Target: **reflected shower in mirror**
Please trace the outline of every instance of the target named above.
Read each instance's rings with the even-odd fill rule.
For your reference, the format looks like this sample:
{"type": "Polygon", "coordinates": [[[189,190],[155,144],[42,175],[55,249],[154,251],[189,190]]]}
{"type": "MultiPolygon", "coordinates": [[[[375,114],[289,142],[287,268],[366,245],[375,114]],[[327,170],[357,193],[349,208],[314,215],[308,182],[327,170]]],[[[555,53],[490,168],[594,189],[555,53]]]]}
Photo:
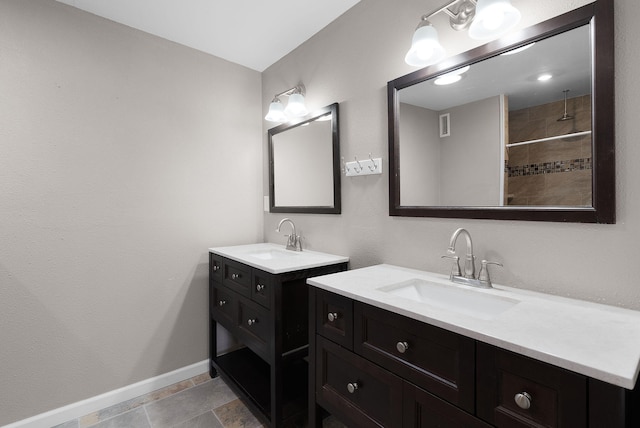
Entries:
{"type": "Polygon", "coordinates": [[[593,42],[605,46],[611,39],[609,24],[605,19],[592,19],[594,14],[611,6],[604,0],[522,31],[519,43],[496,41],[447,61],[447,66],[436,65],[389,82],[389,108],[391,172],[390,177],[390,215],[519,219],[561,221],[613,222],[614,207],[607,203],[613,199],[613,112],[607,110],[607,102],[613,99],[613,86],[603,78],[614,70],[602,49],[594,49],[593,42]],[[594,109],[594,99],[604,104],[594,109]],[[597,153],[607,154],[600,159],[597,153]]]}
{"type": "Polygon", "coordinates": [[[328,213],[335,214],[341,212],[340,193],[338,110],[338,104],[335,103],[298,120],[287,123],[268,130],[269,148],[269,170],[270,212],[285,213],[328,213]]]}

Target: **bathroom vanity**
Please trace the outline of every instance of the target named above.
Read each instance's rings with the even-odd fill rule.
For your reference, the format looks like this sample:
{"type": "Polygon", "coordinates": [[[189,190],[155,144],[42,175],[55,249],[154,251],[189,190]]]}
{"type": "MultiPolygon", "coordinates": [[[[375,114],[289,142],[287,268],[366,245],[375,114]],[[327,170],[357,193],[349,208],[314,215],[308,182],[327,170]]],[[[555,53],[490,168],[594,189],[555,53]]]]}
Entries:
{"type": "Polygon", "coordinates": [[[640,357],[640,312],[500,286],[485,290],[451,283],[446,276],[386,265],[380,265],[310,279],[310,356],[309,397],[310,426],[319,426],[326,410],[350,427],[608,427],[640,427],[640,392],[636,386],[640,357]]]}
{"type": "Polygon", "coordinates": [[[286,251],[284,245],[267,244],[209,248],[210,326],[210,363],[212,376],[220,375],[226,380],[254,411],[264,415],[270,426],[279,427],[291,420],[303,419],[306,413],[308,365],[304,358],[308,352],[308,316],[307,309],[308,293],[307,278],[347,270],[349,258],[311,251],[286,251]],[[217,324],[228,330],[242,346],[220,355],[217,346],[217,324]]]}

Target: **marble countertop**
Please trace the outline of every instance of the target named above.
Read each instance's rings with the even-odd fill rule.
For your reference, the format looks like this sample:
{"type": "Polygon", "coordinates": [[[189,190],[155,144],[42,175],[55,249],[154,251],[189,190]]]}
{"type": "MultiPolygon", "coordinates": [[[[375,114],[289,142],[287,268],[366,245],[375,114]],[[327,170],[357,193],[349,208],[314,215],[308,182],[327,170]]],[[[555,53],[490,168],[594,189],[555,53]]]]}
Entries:
{"type": "Polygon", "coordinates": [[[349,258],[347,257],[306,250],[300,252],[285,249],[285,245],[279,245],[271,243],[259,243],[255,244],[209,248],[209,252],[223,256],[228,258],[271,273],[277,274],[312,268],[348,262],[349,258]]]}
{"type": "Polygon", "coordinates": [[[629,389],[634,388],[638,375],[640,359],[640,312],[626,309],[508,287],[495,284],[493,289],[480,289],[452,283],[447,276],[385,264],[307,279],[308,284],[436,326],[612,384],[629,389]],[[481,306],[483,301],[500,300],[511,302],[507,308],[494,315],[476,316],[473,310],[465,312],[464,307],[458,310],[417,301],[385,291],[397,284],[421,278],[448,287],[458,288],[455,292],[478,301],[481,306]]]}

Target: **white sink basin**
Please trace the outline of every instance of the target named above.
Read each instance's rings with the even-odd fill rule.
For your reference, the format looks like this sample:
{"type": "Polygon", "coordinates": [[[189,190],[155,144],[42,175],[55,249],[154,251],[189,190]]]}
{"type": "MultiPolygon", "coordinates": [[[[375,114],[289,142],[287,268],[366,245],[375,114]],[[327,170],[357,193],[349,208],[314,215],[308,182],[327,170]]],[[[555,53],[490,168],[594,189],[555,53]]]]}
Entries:
{"type": "Polygon", "coordinates": [[[490,319],[496,316],[518,304],[519,300],[484,293],[471,288],[465,289],[455,286],[442,284],[417,278],[379,288],[379,290],[396,296],[419,302],[442,309],[448,310],[484,319],[490,319]]]}
{"type": "Polygon", "coordinates": [[[301,253],[290,250],[268,249],[269,250],[264,250],[253,252],[247,254],[248,256],[257,258],[263,260],[288,259],[286,258],[297,257],[301,253]]]}

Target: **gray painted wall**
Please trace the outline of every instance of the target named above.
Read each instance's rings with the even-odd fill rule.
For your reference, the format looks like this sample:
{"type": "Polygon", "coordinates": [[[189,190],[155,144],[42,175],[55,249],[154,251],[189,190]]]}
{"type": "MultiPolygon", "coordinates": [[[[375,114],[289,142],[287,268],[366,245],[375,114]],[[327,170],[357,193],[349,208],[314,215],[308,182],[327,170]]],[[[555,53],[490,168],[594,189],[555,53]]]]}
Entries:
{"type": "Polygon", "coordinates": [[[261,241],[262,235],[261,77],[257,72],[108,21],[50,0],[1,0],[0,11],[0,426],[205,360],[208,356],[208,290],[207,247],[261,241]]]}
{"type": "MultiPolygon", "coordinates": [[[[304,235],[306,248],[351,256],[352,269],[382,262],[443,273],[448,273],[449,261],[439,259],[445,251],[450,236],[457,227],[465,227],[471,232],[477,257],[501,261],[505,267],[492,270],[492,277],[496,283],[626,307],[640,310],[640,288],[634,265],[640,254],[637,243],[640,239],[640,169],[633,164],[640,159],[640,124],[636,118],[640,105],[640,84],[636,77],[640,62],[635,44],[640,11],[631,0],[616,1],[616,117],[617,207],[618,223],[614,225],[597,225],[456,219],[388,217],[387,111],[386,82],[414,70],[403,62],[413,31],[421,15],[439,6],[441,2],[433,0],[406,0],[399,2],[364,0],[325,29],[263,73],[263,114],[274,94],[302,81],[307,89],[307,103],[313,108],[340,101],[342,154],[346,159],[363,158],[369,153],[384,158],[385,174],[378,176],[342,178],[343,215],[290,215],[304,235]]],[[[560,0],[512,1],[523,13],[522,28],[588,3],[588,1],[560,0]]],[[[450,56],[476,46],[465,34],[446,30],[448,19],[444,15],[434,20],[450,56]]],[[[266,213],[265,218],[265,240],[284,244],[284,237],[274,232],[276,223],[284,215],[266,213]]]]}

